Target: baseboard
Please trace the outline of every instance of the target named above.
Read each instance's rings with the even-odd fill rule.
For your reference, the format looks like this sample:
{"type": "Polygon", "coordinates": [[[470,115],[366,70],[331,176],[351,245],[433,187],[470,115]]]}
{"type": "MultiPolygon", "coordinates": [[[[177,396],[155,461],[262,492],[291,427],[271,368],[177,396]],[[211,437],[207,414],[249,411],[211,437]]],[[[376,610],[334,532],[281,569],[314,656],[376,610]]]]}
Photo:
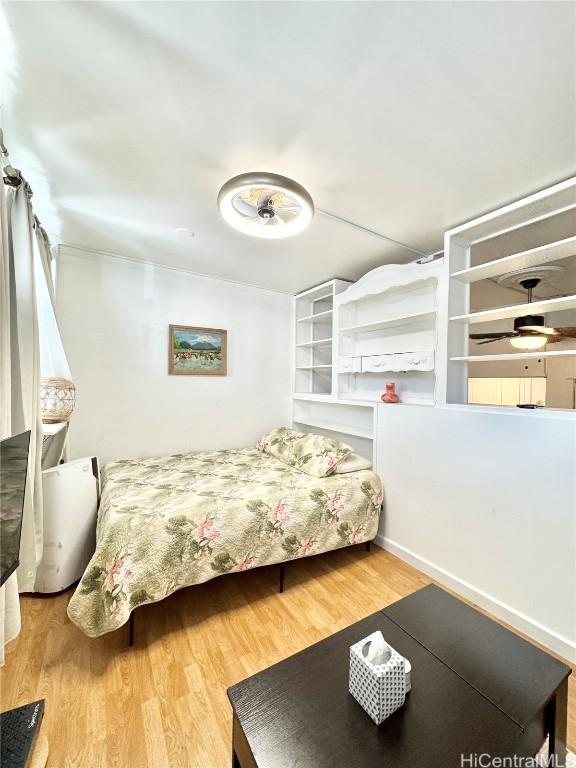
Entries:
{"type": "Polygon", "coordinates": [[[561,656],[569,662],[576,663],[576,643],[534,620],[435,564],[379,533],[374,539],[374,543],[412,565],[454,591],[535,640],[561,656]]]}

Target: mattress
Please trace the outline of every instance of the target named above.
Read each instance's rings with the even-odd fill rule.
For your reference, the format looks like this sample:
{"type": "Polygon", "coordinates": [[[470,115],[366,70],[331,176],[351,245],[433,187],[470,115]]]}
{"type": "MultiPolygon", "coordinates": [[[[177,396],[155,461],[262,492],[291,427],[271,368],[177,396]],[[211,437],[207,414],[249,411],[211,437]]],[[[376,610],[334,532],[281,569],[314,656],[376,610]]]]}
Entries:
{"type": "Polygon", "coordinates": [[[255,448],[175,455],[114,462],[106,466],[102,475],[103,489],[97,527],[97,548],[67,608],[70,619],[88,636],[96,637],[121,627],[136,607],[163,599],[180,588],[201,583],[224,574],[304,557],[371,540],[376,535],[382,499],[381,479],[369,469],[317,479],[255,448]]]}

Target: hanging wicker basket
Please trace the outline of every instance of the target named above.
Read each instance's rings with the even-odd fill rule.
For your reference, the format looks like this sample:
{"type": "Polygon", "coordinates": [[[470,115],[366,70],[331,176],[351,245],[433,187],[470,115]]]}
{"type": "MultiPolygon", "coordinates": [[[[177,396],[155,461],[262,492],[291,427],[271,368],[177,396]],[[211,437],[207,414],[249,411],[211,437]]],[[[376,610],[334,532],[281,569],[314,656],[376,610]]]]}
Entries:
{"type": "Polygon", "coordinates": [[[70,380],[59,378],[41,378],[40,383],[40,391],[41,415],[43,423],[56,423],[68,420],[74,409],[76,400],[75,385],[70,380]]]}

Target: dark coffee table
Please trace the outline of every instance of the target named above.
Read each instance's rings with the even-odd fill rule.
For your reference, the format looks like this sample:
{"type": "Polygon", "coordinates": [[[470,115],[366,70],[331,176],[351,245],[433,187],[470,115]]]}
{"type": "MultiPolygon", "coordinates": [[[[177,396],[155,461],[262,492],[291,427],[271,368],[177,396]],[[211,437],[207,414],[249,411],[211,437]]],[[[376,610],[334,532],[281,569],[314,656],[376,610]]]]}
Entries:
{"type": "Polygon", "coordinates": [[[533,756],[548,734],[551,748],[563,766],[566,752],[567,684],[570,668],[548,655],[432,584],[291,657],[231,687],[227,692],[233,707],[233,768],[374,768],[378,766],[398,768],[460,768],[474,763],[461,761],[461,755],[533,756]],[[377,727],[348,692],[349,646],[378,629],[382,631],[386,640],[412,663],[412,690],[407,696],[405,705],[377,727]]]}

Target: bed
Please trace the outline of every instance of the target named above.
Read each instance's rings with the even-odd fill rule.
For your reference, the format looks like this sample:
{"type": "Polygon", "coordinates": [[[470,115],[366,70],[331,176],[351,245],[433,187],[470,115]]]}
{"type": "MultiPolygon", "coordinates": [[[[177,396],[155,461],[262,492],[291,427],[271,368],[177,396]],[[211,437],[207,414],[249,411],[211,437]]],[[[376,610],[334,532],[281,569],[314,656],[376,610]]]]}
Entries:
{"type": "Polygon", "coordinates": [[[105,466],[102,477],[102,496],[97,525],[97,543],[95,552],[68,606],[68,617],[88,636],[97,637],[125,625],[135,607],[158,601],[183,587],[208,581],[220,575],[283,562],[373,540],[377,530],[382,500],[381,481],[373,471],[361,470],[319,477],[305,473],[302,455],[287,461],[267,453],[262,444],[255,448],[194,453],[119,461],[105,466]]]}

